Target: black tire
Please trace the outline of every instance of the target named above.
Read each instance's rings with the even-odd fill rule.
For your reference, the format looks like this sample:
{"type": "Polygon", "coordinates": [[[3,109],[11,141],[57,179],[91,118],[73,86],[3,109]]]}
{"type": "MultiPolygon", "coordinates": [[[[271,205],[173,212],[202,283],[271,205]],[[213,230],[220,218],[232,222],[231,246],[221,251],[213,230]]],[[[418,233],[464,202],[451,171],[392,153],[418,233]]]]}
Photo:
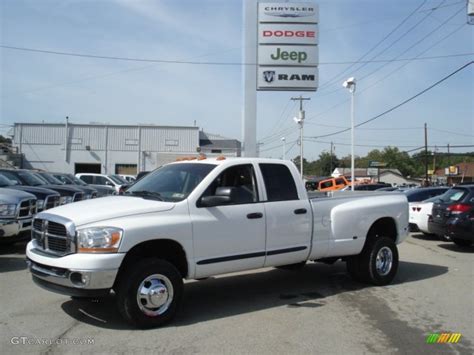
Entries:
{"type": "Polygon", "coordinates": [[[387,237],[377,237],[368,241],[361,254],[348,259],[347,267],[350,274],[355,280],[379,286],[387,285],[391,282],[397,273],[399,260],[398,250],[393,240],[387,237]],[[382,249],[384,249],[384,254],[390,255],[390,262],[388,256],[384,257],[386,263],[382,262],[381,269],[377,268],[377,257],[382,249]]]}
{"type": "Polygon", "coordinates": [[[156,327],[160,326],[172,320],[176,313],[182,297],[183,291],[183,282],[180,272],[170,263],[163,260],[149,258],[143,260],[125,270],[126,274],[119,276],[120,280],[116,288],[118,309],[126,321],[135,326],[144,329],[156,327]],[[153,308],[143,304],[139,304],[137,297],[139,288],[152,290],[152,285],[155,284],[154,296],[161,294],[156,288],[161,283],[161,290],[166,289],[165,297],[166,301],[165,305],[153,308]],[[147,278],[151,278],[154,280],[145,282],[147,278]],[[163,311],[159,310],[163,306],[163,311]],[[160,275],[158,277],[151,275],[160,275]]]}
{"type": "Polygon", "coordinates": [[[275,267],[278,269],[286,270],[291,271],[297,271],[303,269],[306,264],[306,260],[302,262],[293,264],[284,265],[275,267]]]}
{"type": "Polygon", "coordinates": [[[452,238],[452,241],[457,245],[463,247],[468,247],[472,245],[473,243],[473,241],[461,239],[456,238],[452,238]]]}

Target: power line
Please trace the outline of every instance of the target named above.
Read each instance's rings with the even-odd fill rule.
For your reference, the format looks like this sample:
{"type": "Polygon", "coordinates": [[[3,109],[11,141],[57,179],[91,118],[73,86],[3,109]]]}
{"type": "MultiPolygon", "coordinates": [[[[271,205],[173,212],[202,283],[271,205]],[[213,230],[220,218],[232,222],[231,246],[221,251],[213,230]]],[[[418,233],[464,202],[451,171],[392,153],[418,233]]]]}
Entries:
{"type": "MultiPolygon", "coordinates": [[[[453,72],[443,78],[439,80],[435,83],[416,94],[400,103],[385,111],[367,120],[355,125],[355,127],[359,127],[363,125],[373,121],[393,111],[411,101],[437,86],[443,82],[466,68],[470,65],[474,63],[473,61],[467,63],[453,72]]],[[[350,130],[350,127],[342,130],[328,134],[323,135],[314,137],[315,138],[320,138],[327,137],[339,134],[350,130]]]]}
{"type": "Polygon", "coordinates": [[[332,82],[353,67],[360,61],[362,60],[374,50],[395,32],[423,6],[427,1],[428,0],[425,0],[417,7],[406,17],[386,35],[378,42],[373,46],[364,54],[358,59],[356,63],[353,63],[348,67],[334,76],[332,77],[320,86],[320,89],[323,88],[332,82]]]}
{"type": "Polygon", "coordinates": [[[439,132],[452,134],[462,136],[470,137],[474,137],[474,135],[466,134],[464,134],[456,132],[446,130],[438,129],[430,127],[427,128],[430,130],[437,131],[439,132]]]}
{"type": "MultiPolygon", "coordinates": [[[[158,59],[140,58],[113,56],[109,56],[89,54],[70,52],[56,51],[32,48],[3,45],[0,45],[0,48],[21,51],[31,52],[55,55],[96,59],[113,60],[124,61],[145,62],[169,64],[209,65],[230,66],[240,66],[244,65],[249,66],[256,66],[256,63],[230,62],[197,61],[179,60],[170,60],[158,59]]],[[[464,53],[455,53],[446,55],[412,58],[401,58],[396,60],[390,59],[386,59],[363,61],[347,61],[321,62],[317,65],[340,65],[366,63],[380,63],[398,61],[425,60],[458,57],[473,56],[474,52],[468,52],[464,53]]]]}
{"type": "MultiPolygon", "coordinates": [[[[453,18],[463,10],[463,7],[459,9],[434,29],[429,32],[422,38],[407,48],[397,56],[393,59],[395,60],[397,59],[410,50],[415,47],[426,39],[431,36],[437,31],[445,25],[453,18]]],[[[360,80],[366,79],[367,78],[371,76],[375,73],[389,64],[390,63],[385,63],[370,73],[360,78],[360,80]]],[[[464,23],[461,27],[460,28],[464,27],[464,23]]],[[[457,28],[456,30],[453,32],[457,32],[457,28]]],[[[442,41],[440,39],[440,41],[438,43],[442,41]]]]}

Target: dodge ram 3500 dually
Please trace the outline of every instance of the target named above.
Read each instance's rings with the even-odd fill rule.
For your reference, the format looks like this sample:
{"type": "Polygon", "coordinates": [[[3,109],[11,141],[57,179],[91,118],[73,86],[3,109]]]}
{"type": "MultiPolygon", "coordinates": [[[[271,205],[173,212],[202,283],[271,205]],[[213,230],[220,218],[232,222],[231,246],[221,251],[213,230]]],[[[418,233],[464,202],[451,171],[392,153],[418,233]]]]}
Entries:
{"type": "Polygon", "coordinates": [[[114,290],[120,314],[128,321],[141,328],[159,326],[174,317],[183,293],[183,279],[199,279],[219,274],[268,267],[298,268],[308,261],[334,262],[339,259],[346,261],[348,272],[357,280],[377,285],[385,285],[391,282],[397,272],[398,262],[397,244],[406,239],[408,228],[408,202],[403,194],[385,193],[345,192],[309,199],[298,171],[291,161],[251,158],[219,158],[207,159],[201,157],[168,164],[156,170],[134,184],[124,195],[84,201],[55,208],[37,215],[33,222],[32,240],[27,247],[27,261],[34,281],[46,289],[77,297],[100,297],[114,290]]]}

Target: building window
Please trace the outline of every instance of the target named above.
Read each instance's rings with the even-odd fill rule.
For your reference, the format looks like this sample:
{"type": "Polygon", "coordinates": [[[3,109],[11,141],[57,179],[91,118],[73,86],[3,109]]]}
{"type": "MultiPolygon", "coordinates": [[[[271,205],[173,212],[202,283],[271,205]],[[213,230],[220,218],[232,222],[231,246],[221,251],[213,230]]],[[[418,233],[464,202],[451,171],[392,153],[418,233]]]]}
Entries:
{"type": "Polygon", "coordinates": [[[165,142],[165,146],[177,146],[179,145],[179,141],[177,140],[170,139],[166,139],[165,142]]]}
{"type": "Polygon", "coordinates": [[[212,148],[211,153],[215,153],[218,154],[222,153],[222,150],[220,149],[213,149],[212,148]]]}

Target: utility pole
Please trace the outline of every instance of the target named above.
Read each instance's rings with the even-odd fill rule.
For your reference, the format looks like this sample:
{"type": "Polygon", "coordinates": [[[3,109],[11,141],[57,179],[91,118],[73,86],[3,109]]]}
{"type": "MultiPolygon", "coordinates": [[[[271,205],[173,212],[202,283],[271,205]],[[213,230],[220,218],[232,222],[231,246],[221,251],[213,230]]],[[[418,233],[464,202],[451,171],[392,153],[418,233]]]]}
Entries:
{"type": "Polygon", "coordinates": [[[282,159],[285,160],[286,160],[286,138],[284,137],[282,137],[281,140],[283,143],[283,152],[282,159]]]}
{"type": "Polygon", "coordinates": [[[428,151],[427,153],[428,147],[427,129],[427,125],[425,122],[424,127],[424,131],[425,149],[425,186],[428,186],[428,151]]]}
{"type": "Polygon", "coordinates": [[[292,97],[291,100],[300,102],[299,111],[299,117],[295,117],[294,119],[297,124],[299,124],[300,128],[300,170],[301,178],[304,179],[303,176],[303,128],[305,115],[305,111],[303,109],[303,101],[306,100],[310,100],[310,98],[304,98],[300,95],[299,97],[292,97]]]}
{"type": "Polygon", "coordinates": [[[451,164],[450,155],[450,145],[448,142],[447,146],[448,160],[448,168],[451,164]]]}
{"type": "Polygon", "coordinates": [[[333,143],[331,140],[330,147],[330,173],[332,176],[333,168],[333,143]]]}

